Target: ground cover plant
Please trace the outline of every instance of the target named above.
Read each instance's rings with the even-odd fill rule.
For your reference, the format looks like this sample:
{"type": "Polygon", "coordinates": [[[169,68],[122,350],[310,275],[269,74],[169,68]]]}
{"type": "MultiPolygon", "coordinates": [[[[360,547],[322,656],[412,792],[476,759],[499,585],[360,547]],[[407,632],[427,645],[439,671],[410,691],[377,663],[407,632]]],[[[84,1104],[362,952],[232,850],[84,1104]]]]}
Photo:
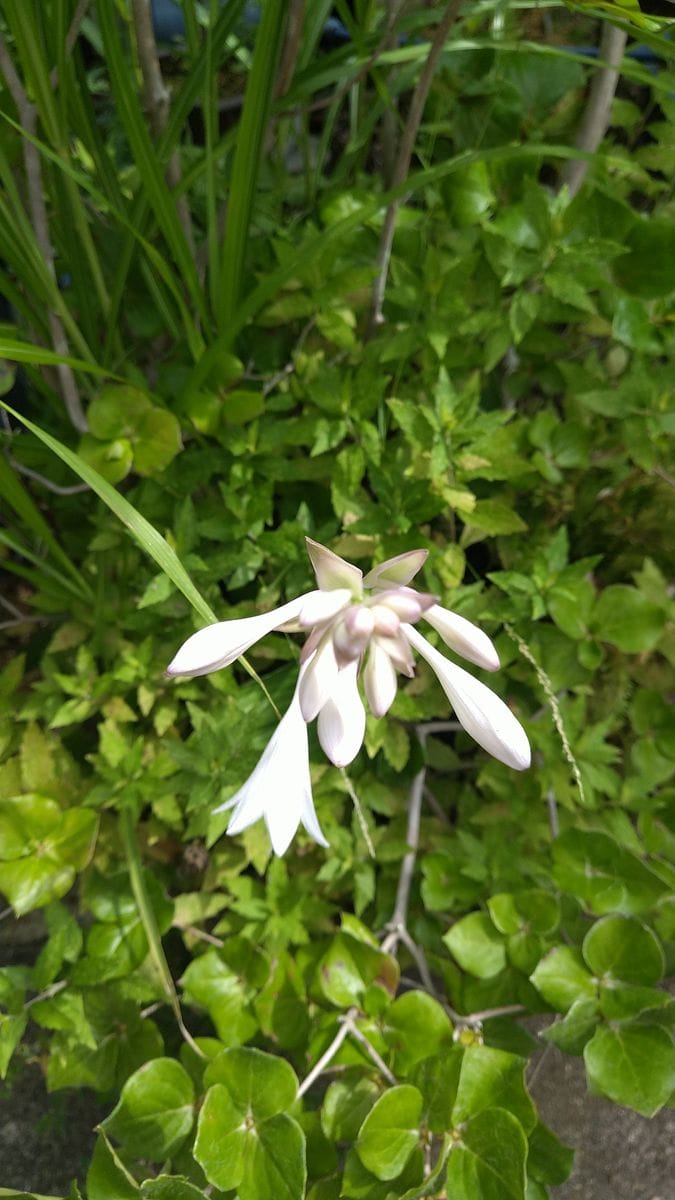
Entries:
{"type": "MultiPolygon", "coordinates": [[[[0,886],[3,923],[39,916],[42,942],[34,960],[0,966],[0,1071],[9,1090],[28,1061],[38,1059],[50,1090],[91,1089],[104,1116],[84,1175],[53,1190],[74,1200],[196,1200],[200,1197],[295,1200],[541,1200],[568,1177],[574,1155],[540,1119],[526,1086],[533,1060],[548,1044],[583,1058],[589,1088],[648,1117],[671,1103],[675,1090],[671,992],[675,935],[675,770],[672,499],[675,84],[666,4],[447,3],[154,3],[144,0],[4,0],[0,31],[0,273],[4,295],[1,454],[0,886]],[[335,648],[342,671],[317,669],[276,609],[317,635],[308,653],[335,648]],[[212,622],[255,621],[222,629],[219,642],[187,640],[212,622]],[[439,656],[468,658],[471,683],[439,656]]],[[[6,1162],[0,1195],[20,1194],[6,1162]]]]}

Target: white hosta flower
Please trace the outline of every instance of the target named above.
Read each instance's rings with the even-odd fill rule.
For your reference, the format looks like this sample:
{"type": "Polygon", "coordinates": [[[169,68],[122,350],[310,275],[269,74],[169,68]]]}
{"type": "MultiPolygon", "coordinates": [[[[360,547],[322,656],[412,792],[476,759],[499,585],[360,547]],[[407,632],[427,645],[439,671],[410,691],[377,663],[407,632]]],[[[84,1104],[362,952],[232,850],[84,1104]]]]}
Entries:
{"type": "Polygon", "coordinates": [[[229,665],[267,633],[282,629],[307,633],[294,697],[251,777],[225,807],[235,808],[227,832],[234,835],[264,817],[275,852],[282,855],[301,822],[315,840],[326,845],[312,802],[306,724],[318,717],[318,737],[325,754],[337,766],[346,767],[360,750],[365,733],[365,710],[357,688],[360,670],[367,703],[375,716],[385,715],[396,697],[397,674],[414,675],[414,648],[434,670],[462,726],[491,756],[520,771],[530,765],[530,750],[526,734],[506,704],[489,689],[442,655],[414,627],[425,618],[454,652],[488,670],[499,668],[498,655],[489,637],[468,620],[438,605],[434,596],[418,592],[408,585],[427,559],[426,550],[409,551],[376,566],[364,577],[359,569],[310,539],[305,539],[318,587],[266,614],[216,623],[190,636],[167,668],[167,674],[197,676],[229,665]]]}
{"type": "Polygon", "coordinates": [[[301,713],[298,695],[299,684],[290,705],[276,729],[254,771],[239,791],[215,812],[234,808],[227,830],[228,834],[237,834],[264,817],[274,852],[280,857],[284,854],[301,823],[313,839],[324,846],[328,844],[321,830],[314,806],[311,787],[307,725],[301,713]],[[278,794],[282,780],[284,789],[282,803],[278,794]]]}

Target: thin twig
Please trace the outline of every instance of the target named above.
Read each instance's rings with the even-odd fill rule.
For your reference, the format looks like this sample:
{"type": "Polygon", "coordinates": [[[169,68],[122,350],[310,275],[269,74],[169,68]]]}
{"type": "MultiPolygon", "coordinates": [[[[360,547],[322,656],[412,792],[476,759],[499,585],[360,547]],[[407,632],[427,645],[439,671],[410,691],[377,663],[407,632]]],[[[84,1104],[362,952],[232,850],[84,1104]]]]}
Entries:
{"type": "Polygon", "coordinates": [[[52,984],[43,991],[25,1002],[24,1009],[28,1008],[36,1003],[47,1000],[52,998],[66,988],[67,984],[67,980],[62,980],[52,984]]]}
{"type": "Polygon", "coordinates": [[[205,942],[218,948],[223,948],[225,944],[224,940],[206,931],[201,930],[197,927],[193,925],[189,925],[182,929],[183,933],[191,935],[197,939],[205,942]]]}
{"type": "Polygon", "coordinates": [[[366,1052],[380,1072],[390,1085],[394,1086],[397,1082],[396,1078],[393,1074],[376,1049],[364,1033],[355,1023],[354,1018],[347,1016],[344,1023],[347,1028],[349,1033],[361,1044],[366,1052]]]}
{"type": "MultiPolygon", "coordinates": [[[[49,274],[56,281],[54,256],[49,233],[48,216],[44,197],[41,159],[31,138],[35,135],[37,126],[37,110],[29,100],[12,60],[3,38],[0,36],[0,66],[18,114],[20,124],[28,135],[22,139],[22,148],[25,170],[29,210],[37,244],[49,274]]],[[[61,392],[70,421],[78,432],[87,432],[88,425],[81,403],[77,386],[72,369],[64,363],[59,363],[56,367],[61,392]]],[[[47,315],[52,345],[55,352],[64,358],[69,356],[69,348],[61,317],[50,308],[47,315]]]]}
{"type": "MultiPolygon", "coordinates": [[[[392,177],[392,187],[396,187],[404,182],[408,174],[416,139],[436,67],[451,28],[459,16],[463,0],[450,0],[431,41],[429,53],[413,93],[392,177]]],[[[373,327],[383,322],[382,310],[394,237],[397,214],[401,201],[397,199],[389,205],[385,217],[377,260],[377,271],[373,291],[371,322],[373,327]]]]}
{"type": "Polygon", "coordinates": [[[554,791],[551,788],[547,793],[546,799],[547,803],[549,818],[549,825],[552,839],[554,840],[558,837],[560,830],[557,803],[554,791]]]}
{"type": "MultiPolygon", "coordinates": [[[[170,93],[164,82],[156,45],[150,0],[132,0],[132,14],[139,62],[143,78],[145,107],[155,141],[159,140],[166,127],[170,111],[170,93]]],[[[176,200],[176,208],[181,226],[193,257],[195,251],[190,210],[186,195],[179,195],[176,200]]],[[[168,186],[174,190],[180,186],[182,176],[178,152],[174,151],[166,166],[166,178],[168,186]]]]}
{"type": "Polygon", "coordinates": [[[346,1022],[358,1015],[358,1009],[352,1007],[345,1016],[333,1040],[299,1086],[297,1096],[299,1098],[306,1093],[316,1080],[324,1071],[338,1052],[350,1031],[350,1025],[346,1022]]]}
{"type": "MultiPolygon", "coordinates": [[[[626,32],[606,21],[603,25],[599,51],[599,56],[603,65],[594,73],[584,114],[575,142],[576,148],[588,155],[594,154],[604,138],[610,123],[612,103],[615,95],[619,77],[619,68],[623,58],[627,37],[626,32]]],[[[566,185],[571,198],[575,197],[584,182],[590,163],[588,158],[570,160],[565,164],[561,176],[561,184],[566,185]]]]}
{"type": "Polygon", "coordinates": [[[85,483],[70,485],[58,485],[32,469],[25,466],[13,458],[8,456],[8,461],[15,469],[20,474],[35,481],[43,486],[52,493],[63,496],[79,494],[89,490],[89,485],[85,483]]]}
{"type": "Polygon", "coordinates": [[[349,795],[352,800],[362,834],[370,857],[374,859],[376,856],[375,849],[370,835],[361,803],[357,793],[344,767],[339,769],[345,782],[349,795]]]}
{"type": "Polygon", "coordinates": [[[406,842],[409,848],[402,861],[400,870],[394,909],[389,926],[389,932],[382,943],[382,950],[395,956],[399,940],[403,940],[403,933],[406,929],[410,893],[419,843],[419,836],[422,800],[426,775],[426,765],[417,772],[412,784],[409,797],[406,842]]]}
{"type": "MultiPolygon", "coordinates": [[[[64,44],[64,58],[68,58],[71,54],[77,40],[82,22],[92,1],[93,0],[80,0],[74,14],[67,32],[64,44]]],[[[50,75],[50,84],[53,91],[56,91],[59,82],[58,73],[58,68],[54,67],[50,75]]]]}

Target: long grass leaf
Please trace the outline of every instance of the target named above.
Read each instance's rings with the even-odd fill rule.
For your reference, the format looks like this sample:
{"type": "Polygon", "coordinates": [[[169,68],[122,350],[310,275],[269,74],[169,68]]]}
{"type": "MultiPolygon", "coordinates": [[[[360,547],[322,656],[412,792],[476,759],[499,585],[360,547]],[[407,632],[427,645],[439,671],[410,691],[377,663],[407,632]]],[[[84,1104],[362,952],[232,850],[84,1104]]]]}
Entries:
{"type": "Polygon", "coordinates": [[[127,528],[142,548],[182,593],[202,619],[209,623],[215,622],[217,618],[188,575],[175,552],[164,538],[119,492],[77,454],[61,442],[5,403],[0,401],[2,405],[81,478],[96,493],[127,528]]]}
{"type": "Polygon", "coordinates": [[[91,595],[91,590],[84,578],[61,547],[31,496],[5,458],[0,454],[0,495],[14,510],[31,533],[46,546],[52,556],[72,577],[79,586],[84,595],[91,595]]]}
{"type": "Polygon", "coordinates": [[[228,205],[226,232],[223,250],[222,269],[218,299],[217,323],[221,332],[227,330],[232,320],[239,300],[256,182],[258,177],[265,133],[273,93],[275,68],[280,48],[288,5],[277,0],[264,6],[256,40],[238,133],[228,205]]]}
{"type": "MultiPolygon", "coordinates": [[[[154,526],[145,518],[108,482],[76,453],[0,399],[0,405],[16,418],[80,477],[104,502],[125,526],[141,547],[186,598],[203,621],[209,624],[217,621],[217,617],[191,579],[174,550],[154,526]]],[[[250,676],[259,685],[278,717],[279,712],[266,686],[243,654],[238,660],[250,676]]]]}
{"type": "Polygon", "coordinates": [[[158,223],[174,259],[179,278],[188,290],[194,311],[206,321],[206,309],[195,263],[177,214],[174,198],[166,183],[156,148],[153,144],[143,116],[133,72],[124,58],[114,5],[105,2],[96,5],[111,87],[120,118],[125,130],[143,188],[146,192],[158,223]]]}

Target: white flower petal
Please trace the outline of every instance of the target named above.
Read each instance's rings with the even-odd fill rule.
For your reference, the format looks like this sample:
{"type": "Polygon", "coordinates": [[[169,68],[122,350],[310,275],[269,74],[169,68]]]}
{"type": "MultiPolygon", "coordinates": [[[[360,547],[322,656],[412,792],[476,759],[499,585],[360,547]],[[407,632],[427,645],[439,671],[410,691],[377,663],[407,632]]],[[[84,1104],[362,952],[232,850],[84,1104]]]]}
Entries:
{"type": "Polygon", "coordinates": [[[200,630],[187,639],[180,648],[166,670],[167,676],[200,676],[230,665],[256,642],[266,635],[297,617],[309,595],[314,593],[306,593],[267,613],[215,623],[200,630]]]}
{"type": "Polygon", "coordinates": [[[440,635],[446,645],[458,654],[479,666],[492,671],[499,669],[500,663],[496,649],[488,636],[478,627],[460,615],[435,604],[424,613],[424,617],[440,635]]]}
{"type": "Polygon", "coordinates": [[[487,687],[464,670],[452,663],[441,654],[410,624],[402,627],[410,643],[429,664],[436,674],[462,726],[487,752],[500,761],[517,770],[524,770],[530,765],[531,755],[529,743],[524,730],[507,705],[487,687]]]}
{"type": "Polygon", "coordinates": [[[344,767],[350,764],[359,752],[365,735],[366,715],[357,685],[358,662],[354,661],[340,671],[330,699],[325,703],[319,714],[318,721],[318,734],[320,743],[326,755],[335,766],[344,767]]]}
{"type": "Polygon", "coordinates": [[[312,564],[319,588],[326,591],[341,588],[347,588],[352,596],[360,597],[362,592],[362,582],[363,576],[361,570],[340,557],[314,540],[306,537],[306,545],[312,564]]]}
{"type": "Polygon", "coordinates": [[[305,668],[298,687],[300,706],[304,720],[308,722],[315,718],[331,695],[336,684],[339,669],[332,638],[331,632],[329,631],[305,668]]]}
{"type": "Polygon", "coordinates": [[[341,610],[351,603],[352,595],[350,589],[336,588],[330,591],[316,590],[307,596],[299,616],[299,624],[304,627],[311,627],[334,618],[341,610]]]}
{"type": "Polygon", "coordinates": [[[426,610],[436,603],[437,596],[429,594],[416,592],[413,588],[401,587],[393,590],[377,592],[377,605],[384,605],[389,608],[404,622],[415,623],[426,610]]]}
{"type": "Polygon", "coordinates": [[[274,852],[279,856],[284,854],[300,823],[316,841],[325,846],[328,844],[320,828],[312,799],[307,731],[307,727],[301,714],[297,688],[292,702],[271,738],[254,771],[239,791],[215,812],[232,807],[234,811],[227,830],[230,835],[238,834],[261,818],[265,819],[274,852]]]}
{"type": "Polygon", "coordinates": [[[378,640],[372,640],[363,673],[364,687],[369,706],[373,714],[377,717],[383,716],[391,706],[395,698],[397,689],[397,680],[396,671],[391,658],[378,640]]]}
{"type": "Polygon", "coordinates": [[[363,581],[365,587],[372,588],[381,588],[407,584],[419,571],[428,557],[428,550],[419,549],[397,555],[374,567],[365,577],[363,581]]]}

